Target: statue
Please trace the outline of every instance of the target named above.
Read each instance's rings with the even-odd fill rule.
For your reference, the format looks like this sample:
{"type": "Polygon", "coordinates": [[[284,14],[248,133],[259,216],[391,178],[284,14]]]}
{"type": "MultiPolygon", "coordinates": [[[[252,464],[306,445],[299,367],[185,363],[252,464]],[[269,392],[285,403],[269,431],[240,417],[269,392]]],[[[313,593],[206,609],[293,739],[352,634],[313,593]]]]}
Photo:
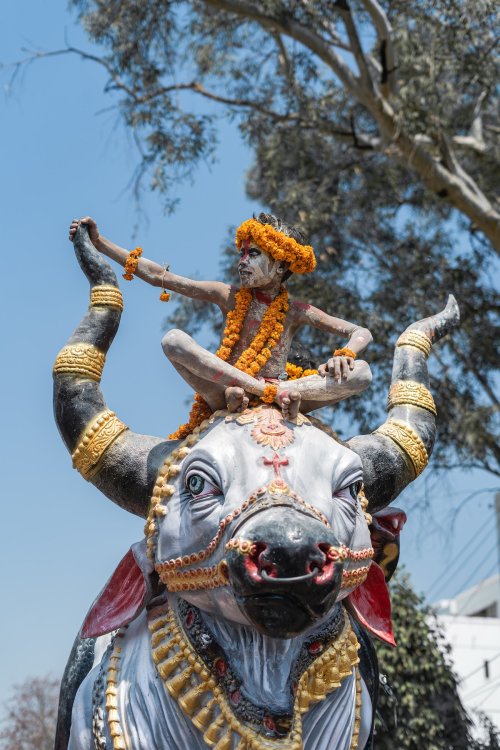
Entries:
{"type": "MultiPolygon", "coordinates": [[[[246,408],[252,395],[268,403],[275,402],[281,406],[285,418],[296,418],[299,411],[306,412],[337,402],[368,387],[372,376],[366,362],[354,361],[372,340],[369,330],[331,316],[309,304],[294,300],[290,304],[284,283],[291,273],[307,273],[313,271],[316,263],[312,247],[306,245],[299,231],[269,214],[262,214],[245,222],[236,231],[236,243],[239,253],[238,270],[241,282],[240,290],[222,282],[202,282],[180,277],[151,261],[141,258],[142,248],[129,252],[100,236],[94,219],[85,216],[81,221],[88,227],[91,239],[98,250],[125,267],[124,277],[130,280],[136,275],[154,286],[162,286],[162,299],[166,288],[189,297],[216,304],[227,319],[221,347],[214,356],[181,330],[168,331],[162,342],[164,352],[177,370],[199,395],[197,407],[202,396],[206,408],[202,412],[197,408],[198,423],[212,412],[225,407],[234,412],[246,408]],[[349,338],[347,346],[335,351],[333,356],[316,371],[302,373],[290,389],[287,380],[298,369],[286,361],[294,335],[306,325],[349,338]]],[[[70,240],[74,235],[79,223],[76,219],[70,225],[70,240]]],[[[181,437],[196,425],[191,418],[189,428],[175,437],[181,437]]]]}
{"type": "Polygon", "coordinates": [[[79,472],[122,508],[146,518],[145,537],[128,552],[89,611],[75,644],[63,679],[56,749],[201,750],[210,746],[220,750],[353,750],[371,747],[378,680],[376,660],[369,632],[393,644],[387,583],[397,561],[397,545],[404,514],[387,507],[426,466],[435,438],[435,406],[428,388],[427,358],[436,342],[458,323],[458,307],[451,296],[443,312],[411,325],[397,340],[387,419],[372,435],[360,435],[342,445],[322,422],[299,411],[289,420],[275,403],[214,411],[181,439],[167,440],[134,433],[106,406],[99,384],[107,353],[119,324],[123,303],[114,272],[92,244],[84,224],[74,231],[74,251],[91,287],[89,311],[54,362],[54,402],[57,425],[79,472]],[[394,546],[388,555],[386,541],[394,546]]]}

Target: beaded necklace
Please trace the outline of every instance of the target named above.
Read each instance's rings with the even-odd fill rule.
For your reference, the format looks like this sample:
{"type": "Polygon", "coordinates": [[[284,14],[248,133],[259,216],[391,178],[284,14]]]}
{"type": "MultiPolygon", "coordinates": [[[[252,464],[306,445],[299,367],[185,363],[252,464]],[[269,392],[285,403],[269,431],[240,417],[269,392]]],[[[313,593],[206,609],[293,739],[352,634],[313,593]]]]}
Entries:
{"type": "MultiPolygon", "coordinates": [[[[273,349],[279,341],[284,330],[284,324],[289,307],[287,290],[282,286],[278,294],[268,307],[257,332],[249,346],[244,350],[234,365],[238,369],[252,376],[256,376],[270,358],[273,349]]],[[[234,309],[227,313],[221,345],[215,355],[226,362],[240,338],[243,327],[252,299],[252,294],[249,290],[241,289],[236,292],[234,309]]],[[[170,439],[182,439],[192,432],[203,420],[208,418],[212,412],[206,401],[197,392],[189,416],[189,421],[169,436],[170,439]]],[[[267,392],[263,394],[265,402],[273,402],[275,395],[275,386],[271,395],[267,392]]]]}
{"type": "Polygon", "coordinates": [[[357,667],[359,643],[342,607],[321,633],[305,641],[289,684],[292,712],[273,713],[264,707],[254,704],[242,694],[240,683],[231,668],[222,649],[205,626],[197,609],[180,599],[178,615],[171,609],[152,616],[149,621],[151,636],[153,661],[166,690],[197,729],[202,732],[206,744],[225,750],[236,747],[246,750],[302,750],[302,716],[316,703],[323,700],[340,686],[344,679],[355,672],[356,686],[356,711],[350,750],[357,748],[361,711],[361,679],[357,667]]]}

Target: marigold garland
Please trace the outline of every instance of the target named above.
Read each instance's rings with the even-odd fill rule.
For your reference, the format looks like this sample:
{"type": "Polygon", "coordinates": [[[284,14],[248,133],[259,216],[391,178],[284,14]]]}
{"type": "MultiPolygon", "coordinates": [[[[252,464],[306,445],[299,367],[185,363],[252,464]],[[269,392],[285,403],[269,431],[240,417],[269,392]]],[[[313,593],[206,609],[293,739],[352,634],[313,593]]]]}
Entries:
{"type": "Polygon", "coordinates": [[[264,403],[269,404],[273,403],[277,395],[278,390],[277,386],[271,384],[267,384],[264,389],[263,393],[259,399],[264,403]]]}
{"type": "Polygon", "coordinates": [[[293,380],[318,374],[318,369],[306,369],[287,361],[285,369],[289,380],[293,380]]]}
{"type": "Polygon", "coordinates": [[[294,239],[275,229],[270,224],[262,224],[253,218],[241,223],[236,232],[236,245],[239,249],[245,240],[252,240],[275,260],[285,261],[290,264],[289,268],[291,272],[299,274],[312,272],[317,265],[312,246],[300,244],[294,239]]]}
{"type": "Polygon", "coordinates": [[[133,280],[135,272],[136,272],[139,260],[143,252],[141,247],[136,247],[134,250],[130,251],[125,262],[124,267],[125,273],[123,274],[123,278],[129,281],[133,280]]]}
{"type": "MultiPolygon", "coordinates": [[[[250,375],[255,376],[269,360],[272,348],[277,344],[283,332],[288,306],[288,292],[283,286],[276,298],[272,301],[264,315],[258,330],[251,344],[240,356],[234,366],[238,369],[250,375]]],[[[252,293],[248,290],[240,289],[236,294],[235,308],[227,314],[225,327],[221,345],[215,355],[227,361],[240,337],[244,322],[252,300],[252,293]]],[[[168,437],[171,439],[182,439],[211,414],[210,407],[200,394],[196,394],[190,413],[188,422],[180,427],[168,437]]],[[[271,388],[275,388],[277,394],[277,386],[266,386],[262,397],[270,398],[271,388]]],[[[265,403],[273,403],[276,393],[273,398],[265,403]]]]}

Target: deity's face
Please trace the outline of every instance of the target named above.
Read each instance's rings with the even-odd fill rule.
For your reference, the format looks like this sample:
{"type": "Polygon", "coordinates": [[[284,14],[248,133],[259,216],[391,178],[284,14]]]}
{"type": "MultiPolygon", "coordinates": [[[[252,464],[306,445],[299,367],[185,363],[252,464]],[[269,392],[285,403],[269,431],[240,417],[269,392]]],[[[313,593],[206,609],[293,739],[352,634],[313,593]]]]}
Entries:
{"type": "Polygon", "coordinates": [[[250,240],[243,243],[239,252],[240,258],[238,264],[238,270],[240,277],[242,288],[264,288],[270,286],[283,276],[284,266],[282,262],[275,260],[269,255],[265,251],[261,250],[257,244],[250,240]]]}

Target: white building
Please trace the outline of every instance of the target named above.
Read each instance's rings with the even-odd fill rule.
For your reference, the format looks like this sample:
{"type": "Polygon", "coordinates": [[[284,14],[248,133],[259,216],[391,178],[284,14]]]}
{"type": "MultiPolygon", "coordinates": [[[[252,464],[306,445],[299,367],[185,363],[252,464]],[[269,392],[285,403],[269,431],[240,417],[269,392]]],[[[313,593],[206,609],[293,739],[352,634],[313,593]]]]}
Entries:
{"type": "Polygon", "coordinates": [[[451,654],[455,670],[460,680],[459,688],[460,696],[465,707],[470,712],[479,710],[487,715],[500,730],[500,575],[495,575],[485,580],[450,600],[443,600],[434,605],[438,613],[438,618],[445,632],[446,638],[452,649],[451,654]]]}

